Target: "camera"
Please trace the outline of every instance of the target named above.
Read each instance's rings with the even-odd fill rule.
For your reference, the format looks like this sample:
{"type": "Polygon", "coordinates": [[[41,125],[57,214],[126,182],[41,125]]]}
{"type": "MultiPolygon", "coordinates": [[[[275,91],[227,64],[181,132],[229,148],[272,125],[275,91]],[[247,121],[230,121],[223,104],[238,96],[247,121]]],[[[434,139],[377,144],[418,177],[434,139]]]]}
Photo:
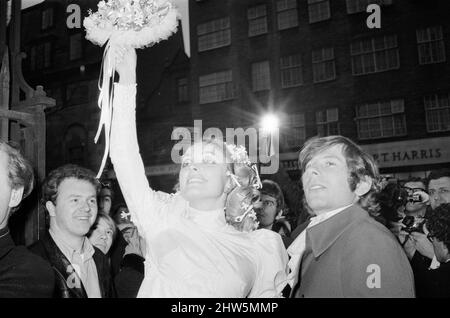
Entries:
{"type": "MultiPolygon", "coordinates": [[[[399,183],[395,182],[390,182],[376,195],[376,199],[379,205],[380,209],[380,213],[386,220],[398,222],[404,217],[399,214],[402,214],[402,211],[408,203],[424,203],[429,200],[429,196],[423,190],[419,189],[412,189],[403,187],[399,183]]],[[[407,220],[407,222],[411,222],[411,220],[407,220]]],[[[412,221],[414,224],[414,219],[412,221]]]]}
{"type": "Polygon", "coordinates": [[[408,233],[416,232],[423,233],[424,233],[423,227],[426,220],[423,218],[416,218],[413,216],[405,216],[402,222],[405,226],[402,230],[408,233]]]}

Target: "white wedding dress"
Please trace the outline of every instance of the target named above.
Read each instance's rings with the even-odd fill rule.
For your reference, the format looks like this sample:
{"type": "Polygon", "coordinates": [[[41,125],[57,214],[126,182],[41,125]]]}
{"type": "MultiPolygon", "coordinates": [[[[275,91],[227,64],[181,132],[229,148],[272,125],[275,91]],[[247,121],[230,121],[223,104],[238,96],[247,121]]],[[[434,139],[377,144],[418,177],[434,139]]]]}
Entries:
{"type": "Polygon", "coordinates": [[[145,258],[145,276],[137,297],[170,297],[174,298],[201,297],[233,298],[238,297],[279,297],[286,284],[288,257],[280,236],[274,232],[266,230],[258,230],[248,233],[240,232],[226,223],[223,209],[212,211],[200,211],[189,207],[189,203],[180,195],[153,191],[149,185],[142,160],[140,156],[136,133],[135,108],[136,85],[125,85],[115,84],[114,109],[110,153],[116,175],[134,223],[145,240],[147,248],[145,258]]]}

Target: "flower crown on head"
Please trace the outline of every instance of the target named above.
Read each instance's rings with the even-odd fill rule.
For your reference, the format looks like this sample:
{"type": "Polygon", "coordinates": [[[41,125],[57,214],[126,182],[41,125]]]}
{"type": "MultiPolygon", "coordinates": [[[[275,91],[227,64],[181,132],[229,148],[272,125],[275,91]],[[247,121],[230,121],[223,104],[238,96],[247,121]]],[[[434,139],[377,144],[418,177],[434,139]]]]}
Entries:
{"type": "Polygon", "coordinates": [[[233,144],[226,144],[227,150],[230,152],[233,163],[240,164],[245,164],[250,166],[251,165],[251,161],[250,161],[246,150],[244,146],[241,145],[237,146],[233,144]]]}

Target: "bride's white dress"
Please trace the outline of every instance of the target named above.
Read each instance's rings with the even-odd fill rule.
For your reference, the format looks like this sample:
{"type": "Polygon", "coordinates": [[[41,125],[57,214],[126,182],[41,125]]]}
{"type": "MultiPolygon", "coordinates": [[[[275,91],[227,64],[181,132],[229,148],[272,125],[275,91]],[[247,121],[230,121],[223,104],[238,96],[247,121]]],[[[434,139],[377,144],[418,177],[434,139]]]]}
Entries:
{"type": "Polygon", "coordinates": [[[116,175],[133,220],[146,242],[145,276],[137,297],[218,297],[279,297],[286,283],[288,257],[280,236],[276,233],[266,230],[257,230],[250,233],[240,232],[225,222],[224,210],[202,211],[193,209],[181,195],[153,191],[149,185],[142,160],[140,156],[136,133],[135,108],[136,85],[125,85],[115,84],[113,128],[111,134],[111,146],[110,153],[116,175]]]}

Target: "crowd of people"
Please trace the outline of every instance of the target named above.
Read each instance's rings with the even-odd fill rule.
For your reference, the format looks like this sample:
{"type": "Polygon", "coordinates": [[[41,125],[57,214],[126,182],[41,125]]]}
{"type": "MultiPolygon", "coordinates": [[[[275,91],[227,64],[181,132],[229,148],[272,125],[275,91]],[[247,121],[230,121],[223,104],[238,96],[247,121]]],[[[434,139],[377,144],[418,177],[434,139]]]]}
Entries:
{"type": "Polygon", "coordinates": [[[257,171],[241,148],[213,139],[195,143],[183,154],[176,193],[170,194],[151,189],[139,151],[136,134],[135,106],[136,86],[135,81],[136,53],[129,48],[117,51],[116,69],[120,77],[115,86],[110,155],[124,201],[115,205],[115,195],[111,185],[96,179],[93,172],[77,165],[67,164],[50,172],[43,183],[41,202],[49,216],[49,227],[45,235],[29,247],[16,246],[9,233],[8,220],[33,189],[34,180],[32,167],[15,147],[0,140],[0,297],[108,298],[113,297],[215,297],[219,298],[304,297],[450,297],[450,169],[432,171],[426,180],[413,178],[403,183],[383,182],[374,159],[348,138],[342,136],[316,137],[305,142],[299,155],[304,205],[310,216],[303,223],[293,224],[286,217],[287,206],[280,186],[272,180],[260,180],[257,171]]]}

